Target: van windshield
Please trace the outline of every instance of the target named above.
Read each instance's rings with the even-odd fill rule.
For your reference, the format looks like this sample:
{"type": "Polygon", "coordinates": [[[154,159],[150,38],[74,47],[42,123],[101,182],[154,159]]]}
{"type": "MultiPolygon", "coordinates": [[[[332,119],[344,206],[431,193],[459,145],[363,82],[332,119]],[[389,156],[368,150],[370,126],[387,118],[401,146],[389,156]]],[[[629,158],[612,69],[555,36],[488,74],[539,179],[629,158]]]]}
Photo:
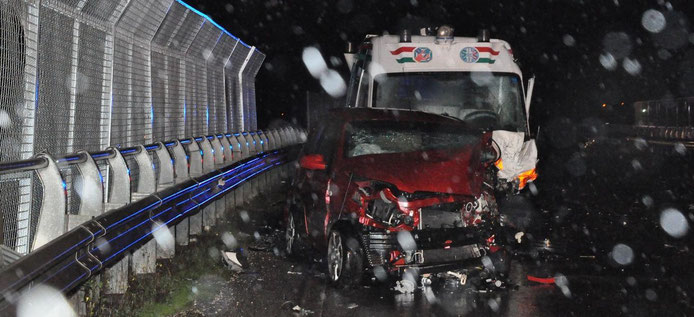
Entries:
{"type": "Polygon", "coordinates": [[[417,110],[451,116],[466,121],[470,126],[488,129],[501,129],[522,132],[526,130],[526,122],[520,78],[516,74],[484,72],[411,72],[409,73],[388,73],[375,76],[373,98],[373,106],[381,108],[393,108],[417,110]]]}

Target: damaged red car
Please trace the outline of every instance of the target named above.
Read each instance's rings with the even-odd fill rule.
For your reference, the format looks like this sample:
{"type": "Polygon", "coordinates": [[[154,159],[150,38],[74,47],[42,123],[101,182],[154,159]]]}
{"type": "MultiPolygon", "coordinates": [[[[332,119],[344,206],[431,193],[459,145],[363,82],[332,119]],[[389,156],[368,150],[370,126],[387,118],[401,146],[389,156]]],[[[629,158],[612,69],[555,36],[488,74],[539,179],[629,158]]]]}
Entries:
{"type": "Polygon", "coordinates": [[[480,265],[480,258],[499,250],[495,235],[501,224],[494,193],[496,166],[500,154],[491,139],[492,133],[474,129],[458,119],[434,114],[407,110],[354,108],[332,111],[310,132],[299,161],[299,167],[293,181],[286,211],[286,252],[291,255],[308,246],[320,251],[327,261],[329,280],[337,284],[357,284],[368,274],[401,273],[408,268],[415,268],[420,272],[451,269],[471,260],[480,265]]]}

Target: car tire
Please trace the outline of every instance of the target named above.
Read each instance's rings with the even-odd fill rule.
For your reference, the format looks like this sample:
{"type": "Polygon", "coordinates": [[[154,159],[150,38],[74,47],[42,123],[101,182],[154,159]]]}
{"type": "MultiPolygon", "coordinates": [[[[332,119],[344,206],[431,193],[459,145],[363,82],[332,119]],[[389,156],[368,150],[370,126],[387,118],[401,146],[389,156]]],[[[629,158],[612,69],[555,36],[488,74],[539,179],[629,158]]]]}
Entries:
{"type": "Polygon", "coordinates": [[[338,287],[357,286],[361,284],[364,273],[363,250],[355,236],[346,232],[346,230],[332,229],[328,237],[327,263],[328,279],[331,284],[338,287]]]}
{"type": "Polygon", "coordinates": [[[303,254],[305,250],[303,240],[300,234],[300,231],[303,226],[298,210],[296,206],[292,205],[289,209],[285,225],[285,233],[284,238],[285,244],[284,253],[289,257],[299,257],[303,254]]]}

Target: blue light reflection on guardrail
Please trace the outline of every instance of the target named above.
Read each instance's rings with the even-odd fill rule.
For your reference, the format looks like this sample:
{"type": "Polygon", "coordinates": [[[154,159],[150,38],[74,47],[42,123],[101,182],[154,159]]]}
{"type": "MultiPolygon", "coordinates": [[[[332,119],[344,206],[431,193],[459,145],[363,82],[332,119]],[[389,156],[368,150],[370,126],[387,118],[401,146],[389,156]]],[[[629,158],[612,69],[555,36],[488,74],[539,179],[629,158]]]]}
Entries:
{"type": "MultiPolygon", "coordinates": [[[[129,249],[134,245],[138,243],[142,240],[150,236],[155,232],[175,220],[186,215],[189,212],[198,208],[209,201],[214,199],[230,190],[234,189],[239,185],[251,178],[269,169],[284,163],[282,160],[275,160],[275,161],[247,176],[230,186],[220,191],[203,201],[195,203],[189,208],[144,234],[134,241],[119,250],[102,261],[101,266],[105,263],[129,249]]],[[[174,207],[170,207],[145,220],[128,230],[128,232],[142,225],[151,221],[164,213],[170,211],[174,207]]],[[[64,287],[61,291],[67,289],[85,277],[86,273],[84,273],[64,287]]],[[[211,191],[211,189],[207,189],[204,191],[182,202],[188,202],[211,191]]],[[[92,273],[99,268],[99,264],[89,268],[92,273]]],[[[114,241],[126,233],[125,231],[109,241],[109,242],[114,241]]],[[[75,263],[74,259],[68,264],[64,266],[61,270],[75,263]]],[[[261,164],[258,164],[254,167],[266,165],[268,163],[262,162],[261,164]]],[[[239,177],[236,175],[226,179],[228,180],[239,177]]],[[[92,249],[93,251],[100,247],[101,247],[107,244],[105,243],[100,246],[92,249]]],[[[86,256],[86,254],[77,259],[80,260],[86,256]]],[[[229,171],[221,175],[229,174],[232,171],[229,171]]],[[[43,280],[44,282],[51,278],[49,277],[43,280]]],[[[248,170],[241,173],[248,173],[248,170]]],[[[58,272],[50,276],[51,277],[58,273],[58,272]]],[[[175,205],[178,207],[181,203],[175,205]]],[[[218,177],[213,178],[217,179],[218,177]]]]}
{"type": "MultiPolygon", "coordinates": [[[[175,193],[145,207],[117,222],[108,226],[107,231],[141,213],[146,210],[170,201],[197,188],[203,187],[212,182],[236,172],[240,169],[246,169],[237,174],[227,178],[226,180],[242,177],[245,177],[242,179],[202,202],[194,204],[184,212],[174,217],[165,223],[167,224],[212,199],[236,187],[248,179],[272,167],[285,163],[282,159],[276,158],[270,162],[265,162],[264,159],[271,155],[276,155],[279,151],[276,150],[271,152],[261,154],[261,156],[255,157],[216,176],[199,183],[192,185],[180,190],[175,193]],[[261,170],[257,170],[260,166],[261,170]]],[[[51,263],[62,257],[76,248],[83,246],[89,240],[103,233],[103,229],[92,232],[90,236],[85,238],[66,249],[46,263],[51,263]]],[[[46,269],[42,266],[26,274],[3,290],[3,293],[10,289],[12,289],[19,283],[37,274],[37,272],[46,269]]],[[[73,264],[77,261],[83,260],[87,255],[85,254],[74,259],[49,276],[41,281],[45,282],[73,264]]],[[[197,195],[184,201],[185,203],[212,190],[207,188],[204,192],[197,195]]],[[[172,207],[158,213],[155,217],[159,216],[173,208],[172,207]]],[[[132,243],[118,251],[119,254],[131,246],[132,243]]],[[[137,227],[151,220],[151,215],[148,219],[137,225],[137,227]]],[[[111,259],[116,255],[112,255],[102,262],[102,264],[111,259]]],[[[93,248],[89,251],[92,252],[105,245],[103,244],[98,247],[93,248]]],[[[118,237],[112,238],[109,242],[114,241],[122,235],[121,233],[118,237]]],[[[154,231],[151,231],[140,238],[146,237],[154,231]]],[[[80,276],[77,280],[85,277],[86,273],[80,276]]],[[[94,271],[95,266],[89,270],[94,271]]],[[[69,285],[62,289],[70,287],[69,285]]]]}

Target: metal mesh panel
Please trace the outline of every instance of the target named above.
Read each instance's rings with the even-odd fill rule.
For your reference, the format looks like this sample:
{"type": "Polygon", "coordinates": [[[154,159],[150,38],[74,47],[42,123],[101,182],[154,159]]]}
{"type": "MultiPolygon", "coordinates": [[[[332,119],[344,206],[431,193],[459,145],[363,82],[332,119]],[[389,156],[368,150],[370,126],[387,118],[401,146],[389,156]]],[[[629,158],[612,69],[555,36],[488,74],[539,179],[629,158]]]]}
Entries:
{"type": "Polygon", "coordinates": [[[247,109],[248,113],[249,130],[257,130],[257,114],[255,92],[255,78],[266,56],[257,50],[255,50],[252,55],[244,72],[244,92],[245,108],[247,109]]]}
{"type": "Polygon", "coordinates": [[[23,172],[0,175],[0,193],[2,193],[2,203],[0,203],[0,225],[2,225],[0,240],[0,244],[3,244],[22,254],[26,254],[28,252],[31,240],[35,231],[38,218],[38,206],[41,206],[36,202],[32,202],[32,194],[40,200],[42,192],[40,187],[40,183],[36,178],[35,172],[23,172]],[[32,183],[37,185],[37,189],[32,190],[32,183]],[[37,207],[32,209],[32,205],[37,207]]]}
{"type": "Polygon", "coordinates": [[[140,144],[152,142],[151,131],[151,114],[152,110],[151,97],[150,54],[148,48],[138,45],[136,42],[133,47],[132,72],[132,80],[131,82],[133,115],[131,119],[133,128],[131,130],[133,138],[133,144],[140,144]]]}
{"type": "Polygon", "coordinates": [[[119,21],[115,27],[116,32],[114,54],[113,99],[111,144],[119,144],[125,146],[152,142],[152,127],[153,107],[152,103],[151,60],[150,44],[168,9],[171,4],[172,0],[140,1],[133,0],[124,11],[119,21]]]}
{"type": "Polygon", "coordinates": [[[130,91],[131,73],[132,45],[126,41],[117,37],[114,43],[113,83],[111,125],[111,145],[120,146],[126,146],[131,143],[129,139],[130,132],[129,131],[131,111],[131,95],[130,91]]]}
{"type": "Polygon", "coordinates": [[[41,21],[39,28],[40,37],[39,44],[38,71],[38,103],[36,111],[35,152],[46,150],[54,154],[66,152],[69,144],[70,100],[72,41],[73,19],[72,19],[42,5],[40,13],[41,21]]]}
{"type": "Polygon", "coordinates": [[[151,41],[164,18],[169,7],[171,6],[172,0],[131,0],[128,6],[123,13],[116,27],[117,33],[124,34],[147,41],[151,41]]]}
{"type": "MultiPolygon", "coordinates": [[[[194,14],[187,10],[187,15],[167,45],[169,49],[180,52],[185,53],[188,49],[200,30],[205,19],[198,15],[194,14]]],[[[185,9],[182,5],[177,2],[175,2],[172,7],[180,7],[185,9]]]]}
{"type": "MultiPolygon", "coordinates": [[[[187,17],[189,11],[182,5],[178,2],[174,2],[169,9],[156,34],[152,42],[153,46],[166,47],[168,46],[171,40],[176,33],[183,20],[187,17]]],[[[195,14],[190,14],[193,16],[195,14]]]]}
{"type": "Polygon", "coordinates": [[[186,54],[186,104],[188,108],[190,127],[190,131],[192,135],[200,135],[207,134],[210,121],[210,107],[208,98],[206,61],[212,58],[212,51],[222,32],[211,23],[205,22],[197,34],[186,54]]]}
{"type": "Polygon", "coordinates": [[[24,31],[17,8],[0,1],[0,70],[2,74],[0,78],[0,161],[21,159],[21,138],[23,123],[21,116],[24,99],[24,86],[25,44],[24,31]]]}
{"type": "Polygon", "coordinates": [[[248,47],[239,43],[233,51],[225,70],[225,74],[226,86],[228,90],[228,94],[230,103],[230,122],[233,122],[233,131],[241,131],[245,130],[243,119],[243,112],[241,96],[241,84],[238,79],[238,75],[247,55],[249,51],[248,47]]]}
{"type": "Polygon", "coordinates": [[[0,192],[2,192],[4,197],[2,204],[0,204],[0,225],[2,225],[2,236],[0,236],[0,243],[15,249],[17,244],[18,232],[18,216],[20,205],[20,183],[19,179],[2,177],[4,178],[0,178],[0,192]]]}
{"type": "Polygon", "coordinates": [[[208,85],[208,97],[210,101],[210,106],[214,111],[214,123],[210,119],[210,131],[219,132],[228,132],[230,128],[227,123],[228,119],[227,110],[227,105],[225,93],[224,74],[224,66],[238,40],[231,37],[226,34],[222,33],[221,37],[217,42],[212,52],[212,56],[207,63],[208,85]]]}
{"type": "Polygon", "coordinates": [[[80,0],[58,0],[61,2],[65,4],[70,7],[75,7],[79,4],[80,0]]]}
{"type": "Polygon", "coordinates": [[[82,23],[80,29],[77,72],[76,76],[77,82],[75,113],[74,140],[73,149],[96,150],[101,149],[101,131],[107,127],[101,127],[102,110],[101,105],[103,101],[102,88],[102,82],[104,74],[104,58],[106,33],[82,23]]]}
{"type": "Polygon", "coordinates": [[[165,134],[167,139],[176,138],[181,138],[185,137],[184,130],[180,128],[184,126],[184,108],[185,104],[183,86],[183,67],[182,69],[183,60],[176,57],[168,56],[167,55],[166,60],[167,77],[168,81],[166,101],[166,110],[165,110],[167,122],[165,126],[165,134]]]}
{"type": "Polygon", "coordinates": [[[194,62],[186,61],[185,68],[185,76],[186,80],[185,85],[185,102],[184,106],[185,120],[185,135],[189,136],[193,135],[197,135],[196,125],[194,125],[198,120],[197,114],[196,97],[196,80],[199,80],[196,75],[196,66],[194,62]]]}
{"type": "Polygon", "coordinates": [[[167,136],[165,132],[166,120],[167,115],[165,112],[168,103],[167,96],[168,77],[166,63],[166,57],[164,54],[153,51],[151,57],[152,64],[151,73],[152,85],[153,129],[152,133],[155,140],[164,140],[167,136]]]}
{"type": "Polygon", "coordinates": [[[114,13],[114,12],[119,5],[119,1],[115,0],[87,0],[82,10],[86,14],[88,14],[97,18],[101,20],[108,20],[114,13]]]}

